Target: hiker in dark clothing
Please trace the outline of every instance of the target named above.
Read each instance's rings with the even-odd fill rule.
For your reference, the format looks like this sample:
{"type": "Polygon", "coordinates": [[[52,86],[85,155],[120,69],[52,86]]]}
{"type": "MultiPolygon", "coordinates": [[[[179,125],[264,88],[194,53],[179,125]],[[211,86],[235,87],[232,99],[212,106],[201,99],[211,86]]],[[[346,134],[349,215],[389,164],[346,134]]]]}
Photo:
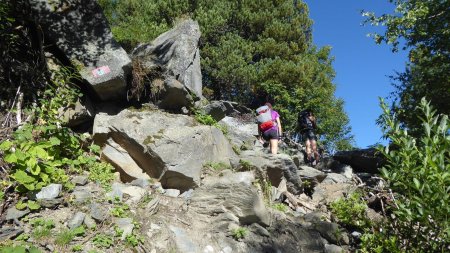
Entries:
{"type": "Polygon", "coordinates": [[[280,119],[280,115],[276,111],[272,109],[272,105],[269,103],[264,104],[267,106],[270,111],[270,120],[272,121],[270,125],[267,129],[264,127],[264,123],[262,124],[258,124],[258,132],[259,140],[263,145],[264,143],[263,139],[270,142],[270,152],[273,154],[277,154],[278,150],[278,144],[279,140],[282,135],[282,131],[280,119]]]}
{"type": "Polygon", "coordinates": [[[298,118],[298,123],[300,130],[300,134],[302,135],[302,139],[305,141],[305,145],[307,157],[307,161],[314,166],[318,163],[319,159],[319,154],[317,150],[317,139],[315,131],[316,127],[316,119],[313,113],[309,108],[299,113],[298,118]]]}

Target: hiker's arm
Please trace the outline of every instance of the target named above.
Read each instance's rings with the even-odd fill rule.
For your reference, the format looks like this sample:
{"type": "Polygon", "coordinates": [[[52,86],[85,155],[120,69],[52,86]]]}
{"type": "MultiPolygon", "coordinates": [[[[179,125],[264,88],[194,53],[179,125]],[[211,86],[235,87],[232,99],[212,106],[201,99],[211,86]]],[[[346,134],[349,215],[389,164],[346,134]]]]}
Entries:
{"type": "Polygon", "coordinates": [[[257,126],[258,130],[258,139],[260,143],[263,143],[264,142],[262,138],[262,133],[259,126],[257,126]]]}
{"type": "Polygon", "coordinates": [[[280,119],[278,116],[276,119],[277,123],[279,136],[282,136],[282,129],[280,119]]]}

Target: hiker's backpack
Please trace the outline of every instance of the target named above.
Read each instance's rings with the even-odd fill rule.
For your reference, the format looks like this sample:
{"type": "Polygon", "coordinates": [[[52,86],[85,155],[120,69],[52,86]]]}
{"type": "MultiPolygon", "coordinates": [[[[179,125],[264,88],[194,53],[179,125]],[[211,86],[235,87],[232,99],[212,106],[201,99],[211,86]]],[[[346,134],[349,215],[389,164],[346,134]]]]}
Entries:
{"type": "Polygon", "coordinates": [[[266,106],[262,106],[256,109],[257,115],[257,119],[259,127],[261,131],[265,131],[273,127],[275,124],[272,118],[272,115],[271,110],[268,106],[264,105],[266,106]]]}
{"type": "Polygon", "coordinates": [[[298,115],[298,125],[300,130],[313,129],[314,129],[314,125],[313,123],[308,117],[310,113],[309,111],[305,110],[303,111],[301,111],[298,115]]]}

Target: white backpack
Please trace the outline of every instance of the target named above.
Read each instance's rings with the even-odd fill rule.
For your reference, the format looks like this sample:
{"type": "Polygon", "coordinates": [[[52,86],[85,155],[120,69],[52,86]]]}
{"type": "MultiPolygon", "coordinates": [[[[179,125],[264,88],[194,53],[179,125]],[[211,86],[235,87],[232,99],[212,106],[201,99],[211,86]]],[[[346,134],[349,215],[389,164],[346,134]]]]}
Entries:
{"type": "Polygon", "coordinates": [[[256,109],[257,115],[257,119],[259,126],[260,130],[265,131],[273,127],[275,124],[272,118],[272,115],[271,110],[268,106],[264,105],[256,109]]]}

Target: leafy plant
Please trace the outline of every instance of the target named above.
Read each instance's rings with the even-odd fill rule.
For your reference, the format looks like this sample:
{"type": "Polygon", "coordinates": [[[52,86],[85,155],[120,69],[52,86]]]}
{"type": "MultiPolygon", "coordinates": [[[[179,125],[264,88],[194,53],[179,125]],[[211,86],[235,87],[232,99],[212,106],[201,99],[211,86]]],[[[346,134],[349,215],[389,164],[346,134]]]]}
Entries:
{"type": "Polygon", "coordinates": [[[16,245],[18,246],[11,246],[3,247],[0,249],[0,253],[41,253],[41,251],[37,248],[33,246],[29,247],[24,246],[20,245],[16,245]]]}
{"type": "Polygon", "coordinates": [[[65,246],[69,244],[76,236],[80,236],[85,234],[85,229],[83,226],[79,226],[79,227],[72,229],[65,229],[56,235],[55,242],[55,244],[61,246],[65,246]]]}
{"type": "Polygon", "coordinates": [[[332,212],[338,219],[342,223],[348,226],[364,229],[368,228],[372,225],[370,221],[366,215],[367,205],[362,198],[362,194],[358,192],[354,192],[345,198],[341,198],[331,203],[330,208],[332,212]]]}
{"type": "Polygon", "coordinates": [[[20,200],[15,206],[17,210],[22,210],[28,207],[31,210],[37,210],[41,207],[40,206],[36,201],[29,200],[25,203],[20,200]]]}
{"type": "Polygon", "coordinates": [[[240,167],[240,171],[248,171],[252,170],[253,167],[249,161],[244,160],[240,159],[242,160],[239,160],[240,167]]]}
{"type": "Polygon", "coordinates": [[[97,234],[93,239],[93,243],[96,247],[103,248],[110,248],[113,244],[114,241],[111,235],[101,234],[97,234]]]}
{"type": "Polygon", "coordinates": [[[140,236],[137,235],[133,233],[134,234],[127,235],[126,238],[126,243],[131,246],[134,247],[136,247],[139,243],[143,243],[144,241],[144,239],[140,236]]]}
{"type": "Polygon", "coordinates": [[[203,112],[196,110],[194,112],[194,116],[197,121],[202,124],[207,125],[213,126],[217,128],[222,131],[222,132],[225,136],[228,132],[228,130],[225,126],[218,124],[218,123],[211,115],[205,114],[203,112]]]}
{"type": "Polygon", "coordinates": [[[111,186],[111,183],[114,179],[114,168],[109,164],[105,162],[100,161],[100,162],[93,163],[89,169],[89,179],[100,184],[101,186],[107,190],[110,190],[111,186]]]}
{"type": "Polygon", "coordinates": [[[226,169],[229,169],[230,167],[230,166],[222,162],[215,163],[211,162],[209,162],[205,164],[204,167],[212,168],[214,170],[218,171],[226,169]]]}
{"type": "Polygon", "coordinates": [[[248,230],[247,229],[243,227],[241,227],[234,229],[232,232],[232,236],[237,240],[244,238],[248,233],[248,230]]]}
{"type": "Polygon", "coordinates": [[[130,208],[127,204],[123,203],[119,200],[117,198],[113,200],[114,206],[110,211],[110,213],[115,217],[120,217],[122,218],[127,217],[128,212],[130,208]]]}
{"type": "Polygon", "coordinates": [[[50,237],[51,233],[51,231],[55,226],[54,221],[41,218],[37,218],[32,220],[31,219],[30,223],[33,228],[32,233],[32,237],[37,240],[50,237]]]}
{"type": "Polygon", "coordinates": [[[399,244],[398,238],[394,235],[388,235],[381,232],[376,232],[374,233],[366,233],[361,236],[361,250],[357,252],[366,253],[382,253],[386,252],[393,253],[401,253],[406,252],[399,248],[399,244]]]}
{"type": "Polygon", "coordinates": [[[383,130],[386,135],[391,141],[390,145],[385,148],[380,147],[379,151],[385,156],[387,163],[382,170],[382,174],[396,195],[395,205],[390,207],[396,218],[391,223],[390,231],[397,237],[401,249],[406,249],[410,252],[444,252],[450,241],[450,135],[448,115],[437,115],[428,102],[423,98],[417,110],[422,113],[416,116],[422,121],[422,134],[417,138],[410,136],[407,129],[402,129],[398,120],[393,116],[385,103],[381,99],[381,106],[384,112],[382,116],[383,130]]]}
{"type": "Polygon", "coordinates": [[[76,246],[75,244],[72,248],[73,253],[74,252],[78,252],[83,251],[83,246],[78,244],[76,246]]]}
{"type": "Polygon", "coordinates": [[[274,204],[271,206],[275,209],[284,213],[288,211],[288,207],[285,205],[281,203],[277,203],[275,204],[274,204]]]}

